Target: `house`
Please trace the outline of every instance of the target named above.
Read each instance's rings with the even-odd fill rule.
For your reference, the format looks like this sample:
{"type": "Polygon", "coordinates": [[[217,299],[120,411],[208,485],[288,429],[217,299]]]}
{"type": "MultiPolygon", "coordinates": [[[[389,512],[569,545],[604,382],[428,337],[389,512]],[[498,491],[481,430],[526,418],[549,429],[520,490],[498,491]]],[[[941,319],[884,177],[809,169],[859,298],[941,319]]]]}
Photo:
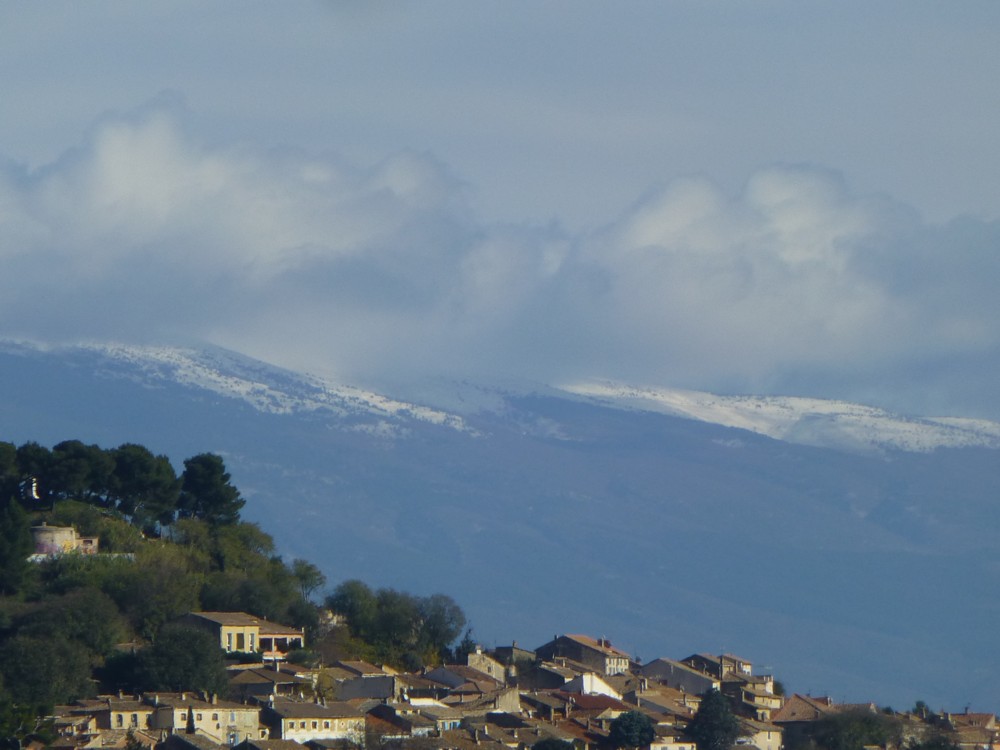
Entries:
{"type": "Polygon", "coordinates": [[[699,671],[712,675],[720,680],[731,674],[745,676],[752,676],[752,662],[730,654],[716,656],[709,654],[693,654],[680,661],[699,671]]]}
{"type": "Polygon", "coordinates": [[[143,729],[147,731],[153,726],[154,707],[134,696],[106,697],[106,709],[98,714],[98,720],[105,729],[143,729]]]}
{"type": "Polygon", "coordinates": [[[666,658],[658,658],[641,667],[639,671],[645,677],[658,681],[666,686],[699,696],[712,689],[719,690],[721,686],[721,680],[682,662],[666,658]]]}
{"type": "Polygon", "coordinates": [[[97,554],[99,546],[99,537],[80,537],[74,527],[48,526],[44,521],[39,525],[31,528],[36,555],[50,556],[68,553],[97,554]]]}
{"type": "Polygon", "coordinates": [[[491,657],[483,652],[482,647],[477,645],[474,651],[467,654],[467,664],[468,666],[488,675],[494,679],[501,683],[506,683],[508,673],[506,667],[502,663],[491,657]]]}
{"type": "Polygon", "coordinates": [[[573,693],[579,693],[591,695],[598,694],[608,696],[620,700],[622,699],[622,695],[597,674],[593,672],[587,672],[572,679],[561,687],[562,691],[573,693]]]}
{"type": "Polygon", "coordinates": [[[633,690],[623,695],[624,700],[640,708],[653,711],[665,717],[665,720],[675,725],[686,725],[694,716],[701,702],[700,696],[655,683],[651,685],[644,683],[639,690],[633,690]]]}
{"type": "Polygon", "coordinates": [[[794,694],[785,698],[781,708],[772,712],[770,722],[781,728],[786,744],[792,745],[797,743],[808,734],[809,727],[814,722],[836,713],[841,709],[828,697],[814,697],[794,694]]]}
{"type": "Polygon", "coordinates": [[[426,672],[422,675],[424,679],[438,683],[448,688],[448,692],[453,695],[462,694],[469,696],[481,696],[501,688],[504,684],[489,675],[473,667],[465,665],[442,665],[426,672]]]}
{"type": "Polygon", "coordinates": [[[780,727],[771,723],[742,717],[739,721],[741,736],[737,741],[737,745],[749,745],[762,750],[781,750],[783,740],[783,732],[780,727]]]}
{"type": "Polygon", "coordinates": [[[265,658],[282,659],[285,653],[296,648],[304,648],[304,631],[275,623],[243,612],[190,612],[181,619],[185,623],[208,631],[218,638],[220,647],[228,653],[235,652],[263,652],[265,658]]]}
{"type": "Polygon", "coordinates": [[[657,725],[653,727],[655,734],[653,742],[649,746],[649,750],[696,750],[696,743],[690,738],[685,735],[682,731],[671,726],[657,725]]]}
{"type": "Polygon", "coordinates": [[[270,736],[275,739],[292,740],[302,743],[315,739],[344,739],[356,744],[362,744],[365,732],[365,714],[347,702],[318,702],[299,701],[282,698],[273,698],[261,710],[261,719],[271,730],[270,736]]]}
{"type": "Polygon", "coordinates": [[[232,745],[247,738],[267,739],[267,728],[260,728],[259,711],[255,706],[219,700],[214,696],[202,696],[189,692],[174,693],[148,693],[143,695],[143,701],[154,708],[151,729],[160,730],[168,734],[200,734],[217,743],[232,745]]]}
{"type": "Polygon", "coordinates": [[[228,696],[231,700],[245,702],[253,698],[264,697],[271,695],[295,696],[312,690],[313,685],[312,680],[275,669],[258,667],[237,670],[230,676],[228,696]]]}
{"type": "Polygon", "coordinates": [[[559,657],[564,657],[581,663],[600,674],[609,675],[625,673],[629,671],[631,659],[628,654],[612,646],[611,642],[604,638],[594,639],[584,635],[567,634],[557,637],[535,650],[538,658],[547,661],[557,661],[559,657]]]}
{"type": "Polygon", "coordinates": [[[755,677],[743,678],[730,675],[723,681],[722,692],[733,701],[735,712],[740,715],[754,718],[759,721],[770,721],[772,714],[781,708],[783,703],[781,696],[774,695],[769,688],[773,687],[773,681],[762,681],[755,677]]]}

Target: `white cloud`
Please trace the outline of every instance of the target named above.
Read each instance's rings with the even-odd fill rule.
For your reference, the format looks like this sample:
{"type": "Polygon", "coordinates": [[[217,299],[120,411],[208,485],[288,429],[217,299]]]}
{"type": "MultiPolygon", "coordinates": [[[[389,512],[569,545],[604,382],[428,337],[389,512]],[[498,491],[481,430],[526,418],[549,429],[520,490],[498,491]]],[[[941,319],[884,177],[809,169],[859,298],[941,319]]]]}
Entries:
{"type": "Polygon", "coordinates": [[[130,115],[103,117],[79,147],[34,172],[9,164],[0,171],[0,258],[9,271],[0,278],[0,310],[5,334],[51,338],[120,338],[205,337],[273,361],[358,375],[443,371],[496,371],[534,376],[610,376],[648,383],[751,390],[793,385],[804,393],[811,382],[831,396],[874,391],[873,382],[893,378],[917,391],[921,372],[936,372],[927,392],[949,390],[939,362],[947,358],[997,359],[997,225],[969,219],[938,227],[924,225],[914,212],[884,198],[855,195],[838,175],[810,166],[761,168],[735,196],[701,177],[679,180],[651,193],[599,232],[573,236],[556,225],[497,225],[480,222],[467,204],[467,186],[431,155],[401,152],[370,168],[348,165],[334,156],[200,144],[182,125],[189,115],[169,96],[130,115]]]}

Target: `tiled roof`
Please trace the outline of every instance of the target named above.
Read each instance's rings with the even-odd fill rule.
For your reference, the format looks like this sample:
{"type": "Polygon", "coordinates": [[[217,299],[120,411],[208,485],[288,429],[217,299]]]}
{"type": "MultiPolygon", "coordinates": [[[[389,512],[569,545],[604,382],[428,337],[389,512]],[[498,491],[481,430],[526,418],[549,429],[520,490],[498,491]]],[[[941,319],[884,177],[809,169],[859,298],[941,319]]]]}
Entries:
{"type": "Polygon", "coordinates": [[[363,713],[350,704],[343,702],[330,702],[325,705],[306,701],[294,701],[286,699],[279,699],[267,707],[283,718],[363,718],[363,713]]]}
{"type": "Polygon", "coordinates": [[[298,629],[271,622],[263,618],[259,618],[243,612],[191,612],[192,616],[198,617],[223,626],[242,627],[249,627],[254,626],[258,627],[261,636],[301,636],[302,632],[298,629]]]}
{"type": "Polygon", "coordinates": [[[794,694],[786,699],[784,705],[771,716],[771,720],[776,723],[789,722],[814,721],[837,710],[830,698],[826,697],[815,698],[798,694],[794,694]]]}
{"type": "Polygon", "coordinates": [[[564,637],[593,649],[603,652],[607,655],[621,658],[630,659],[630,655],[623,651],[611,645],[611,643],[605,639],[598,640],[585,635],[575,634],[566,634],[564,637]]]}

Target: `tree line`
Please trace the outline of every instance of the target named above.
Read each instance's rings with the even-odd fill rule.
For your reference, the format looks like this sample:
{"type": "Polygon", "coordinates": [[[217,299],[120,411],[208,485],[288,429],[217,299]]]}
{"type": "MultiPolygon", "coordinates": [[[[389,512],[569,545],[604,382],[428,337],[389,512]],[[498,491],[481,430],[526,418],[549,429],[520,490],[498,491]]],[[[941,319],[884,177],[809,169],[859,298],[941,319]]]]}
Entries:
{"type": "Polygon", "coordinates": [[[182,518],[198,518],[212,525],[235,524],[245,502],[231,482],[222,458],[214,453],[204,453],[184,460],[184,471],[178,476],[170,460],[165,455],[156,455],[144,446],[130,443],[108,450],[76,440],[66,440],[49,449],[35,442],[28,442],[16,447],[12,443],[0,442],[0,493],[4,497],[17,497],[24,506],[33,509],[52,508],[58,501],[71,499],[112,512],[148,533],[154,533],[182,518]]]}

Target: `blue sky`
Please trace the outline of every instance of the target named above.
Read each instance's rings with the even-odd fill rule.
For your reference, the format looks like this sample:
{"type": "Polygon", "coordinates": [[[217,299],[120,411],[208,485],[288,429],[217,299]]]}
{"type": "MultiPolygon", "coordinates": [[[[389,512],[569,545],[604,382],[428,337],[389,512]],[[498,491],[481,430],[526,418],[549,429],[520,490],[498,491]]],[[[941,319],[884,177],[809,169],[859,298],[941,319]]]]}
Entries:
{"type": "Polygon", "coordinates": [[[0,5],[0,70],[4,75],[0,158],[0,335],[44,339],[209,340],[273,362],[364,381],[436,374],[502,374],[554,381],[585,376],[690,388],[850,398],[908,411],[1000,418],[995,372],[1000,364],[1000,179],[1000,94],[1000,6],[993,2],[573,2],[34,3],[0,5]]]}

